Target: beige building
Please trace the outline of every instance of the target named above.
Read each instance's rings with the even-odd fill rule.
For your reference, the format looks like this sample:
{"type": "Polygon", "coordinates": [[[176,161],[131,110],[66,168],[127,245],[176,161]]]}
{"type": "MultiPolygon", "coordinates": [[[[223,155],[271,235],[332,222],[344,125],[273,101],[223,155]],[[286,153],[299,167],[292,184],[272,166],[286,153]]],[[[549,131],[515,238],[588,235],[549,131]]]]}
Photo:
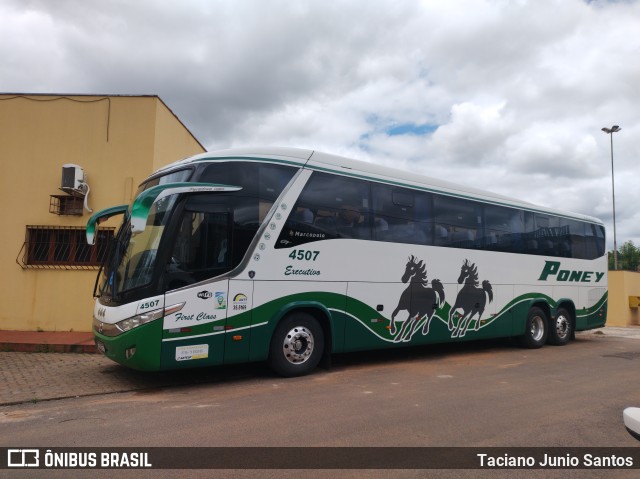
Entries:
{"type": "Polygon", "coordinates": [[[629,271],[609,271],[608,278],[609,297],[608,298],[609,302],[607,318],[607,326],[621,326],[640,325],[640,273],[629,271]]]}
{"type": "MultiPolygon", "coordinates": [[[[93,306],[92,292],[102,252],[99,244],[90,249],[84,240],[84,227],[91,214],[84,207],[84,192],[89,206],[94,211],[130,202],[138,184],[155,169],[178,159],[206,150],[158,96],[61,95],[0,94],[0,156],[1,160],[0,191],[2,205],[0,246],[0,305],[0,330],[90,331],[93,306]],[[77,165],[83,169],[86,181],[77,188],[60,189],[63,181],[63,165],[77,165]]],[[[102,225],[98,243],[111,235],[122,218],[118,217],[102,225]]],[[[66,173],[77,171],[76,178],[80,178],[81,169],[68,167],[66,173]]],[[[69,187],[69,175],[64,183],[69,187]]]]}

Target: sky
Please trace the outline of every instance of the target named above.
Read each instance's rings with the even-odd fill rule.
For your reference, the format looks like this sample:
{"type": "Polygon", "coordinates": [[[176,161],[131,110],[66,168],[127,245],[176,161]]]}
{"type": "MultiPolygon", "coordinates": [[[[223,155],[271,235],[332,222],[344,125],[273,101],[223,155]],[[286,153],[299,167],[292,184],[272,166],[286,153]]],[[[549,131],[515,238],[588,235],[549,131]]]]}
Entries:
{"type": "Polygon", "coordinates": [[[640,140],[640,2],[593,0],[179,0],[0,0],[0,92],[159,95],[208,150],[248,146],[289,146],[307,148],[394,167],[499,193],[548,207],[577,212],[602,219],[608,228],[608,248],[613,247],[611,138],[600,129],[619,124],[621,131],[613,135],[617,238],[618,248],[628,239],[640,246],[640,140]]]}

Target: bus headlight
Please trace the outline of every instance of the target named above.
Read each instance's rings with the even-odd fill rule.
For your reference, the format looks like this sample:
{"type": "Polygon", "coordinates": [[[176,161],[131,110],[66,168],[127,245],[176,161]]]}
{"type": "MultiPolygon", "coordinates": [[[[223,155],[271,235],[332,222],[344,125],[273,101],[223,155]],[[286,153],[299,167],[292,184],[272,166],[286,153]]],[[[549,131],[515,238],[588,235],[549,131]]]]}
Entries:
{"type": "Polygon", "coordinates": [[[160,318],[164,316],[164,308],[152,311],[143,313],[130,318],[128,318],[117,323],[114,325],[123,333],[140,326],[160,318]]]}
{"type": "Polygon", "coordinates": [[[148,311],[132,317],[123,320],[114,324],[106,323],[101,321],[95,317],[93,319],[94,330],[102,335],[112,337],[116,336],[148,323],[179,311],[184,307],[185,303],[183,302],[165,308],[161,308],[153,311],[148,311]]]}

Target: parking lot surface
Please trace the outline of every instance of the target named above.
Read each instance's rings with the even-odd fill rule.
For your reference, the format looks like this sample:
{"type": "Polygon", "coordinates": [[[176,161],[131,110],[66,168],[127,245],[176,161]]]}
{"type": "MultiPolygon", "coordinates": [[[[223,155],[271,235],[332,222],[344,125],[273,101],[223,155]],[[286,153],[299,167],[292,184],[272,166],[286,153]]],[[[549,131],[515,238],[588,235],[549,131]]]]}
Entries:
{"type": "MultiPolygon", "coordinates": [[[[6,386],[0,389],[0,405],[6,405],[47,400],[142,390],[167,386],[222,381],[227,377],[271,374],[261,365],[235,366],[231,368],[211,368],[177,372],[153,373],[144,373],[130,370],[121,366],[98,354],[48,353],[0,352],[0,382],[6,386]]],[[[609,328],[578,333],[578,338],[625,338],[633,340],[640,340],[640,327],[609,328]]],[[[473,348],[473,343],[467,343],[473,348]]]]}

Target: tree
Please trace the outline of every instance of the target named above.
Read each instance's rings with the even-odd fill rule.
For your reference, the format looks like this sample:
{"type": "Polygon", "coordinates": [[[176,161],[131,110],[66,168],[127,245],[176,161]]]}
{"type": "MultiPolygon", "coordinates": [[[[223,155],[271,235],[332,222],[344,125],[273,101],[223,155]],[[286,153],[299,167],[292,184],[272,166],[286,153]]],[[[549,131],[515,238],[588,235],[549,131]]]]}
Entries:
{"type": "MultiPolygon", "coordinates": [[[[633,241],[627,241],[618,250],[618,270],[638,271],[640,268],[640,248],[634,245],[633,241]]],[[[613,251],[608,252],[609,270],[614,270],[614,260],[613,251]]]]}

